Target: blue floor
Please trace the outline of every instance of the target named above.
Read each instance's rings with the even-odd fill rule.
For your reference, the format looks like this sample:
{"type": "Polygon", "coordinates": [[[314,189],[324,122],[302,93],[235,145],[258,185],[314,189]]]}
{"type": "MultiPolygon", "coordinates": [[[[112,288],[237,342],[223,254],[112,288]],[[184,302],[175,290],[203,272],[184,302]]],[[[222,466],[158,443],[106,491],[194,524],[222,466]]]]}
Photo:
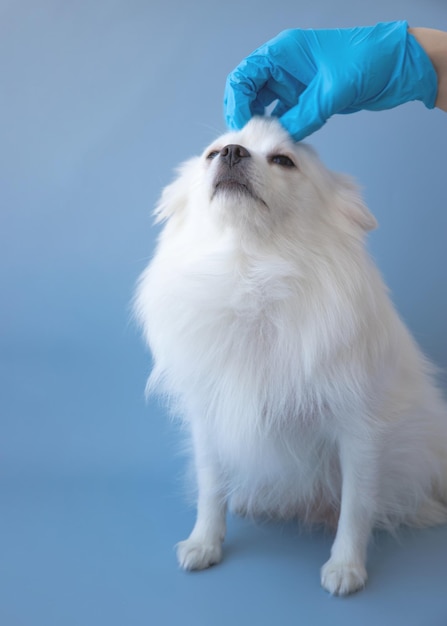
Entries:
{"type": "Polygon", "coordinates": [[[2,554],[0,573],[0,623],[6,626],[132,626],[190,624],[204,625],[289,624],[337,626],[341,624],[427,626],[446,626],[447,620],[446,562],[447,528],[402,532],[397,540],[383,534],[377,535],[371,548],[369,563],[370,579],[365,590],[348,598],[333,598],[320,588],[318,571],[328,554],[332,537],[320,533],[302,534],[295,525],[256,525],[245,520],[230,519],[224,562],[212,569],[198,573],[184,573],[177,568],[173,546],[190,528],[193,518],[177,493],[177,484],[173,477],[161,473],[157,475],[139,475],[3,481],[1,487],[2,513],[0,527],[2,554]]]}
{"type": "Polygon", "coordinates": [[[396,538],[378,532],[370,548],[369,579],[366,590],[347,598],[331,598],[319,585],[319,569],[328,557],[332,536],[321,532],[301,532],[296,524],[260,524],[230,516],[223,563],[201,573],[186,573],[178,569],[173,546],[190,532],[195,516],[185,497],[184,460],[177,431],[155,403],[145,405],[142,393],[146,360],[136,338],[128,334],[117,349],[102,353],[97,344],[79,349],[87,360],[75,359],[69,367],[56,368],[45,361],[34,372],[26,396],[18,372],[31,373],[33,362],[26,353],[13,370],[2,369],[9,428],[3,422],[2,441],[6,435],[10,448],[2,447],[0,482],[0,625],[5,626],[194,626],[297,624],[304,626],[360,625],[365,626],[447,626],[447,526],[422,531],[404,530],[396,538]],[[20,449],[23,453],[21,466],[13,462],[20,449]],[[83,441],[83,457],[75,462],[83,441]]]}

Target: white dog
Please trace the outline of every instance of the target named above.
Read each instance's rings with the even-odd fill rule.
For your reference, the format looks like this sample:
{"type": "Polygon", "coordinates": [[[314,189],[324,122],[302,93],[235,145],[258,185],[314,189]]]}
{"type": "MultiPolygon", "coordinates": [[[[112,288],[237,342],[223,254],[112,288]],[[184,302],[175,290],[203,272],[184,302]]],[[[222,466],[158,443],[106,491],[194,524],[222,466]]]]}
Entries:
{"type": "Polygon", "coordinates": [[[165,223],[154,258],[141,277],[134,306],[155,360],[148,386],[167,395],[191,432],[198,488],[197,520],[190,537],[178,545],[178,561],[184,569],[202,569],[221,561],[227,504],[238,513],[332,523],[338,527],[330,558],[321,571],[322,586],[333,594],[347,594],[364,586],[367,576],[365,566],[367,544],[374,526],[393,528],[400,524],[422,526],[447,522],[447,410],[432,380],[431,368],[394,310],[381,277],[365,251],[364,235],[376,225],[350,180],[326,170],[309,146],[294,143],[275,120],[255,117],[242,131],[224,134],[200,156],[184,164],[177,179],[165,189],[155,213],[157,221],[165,223]]]}

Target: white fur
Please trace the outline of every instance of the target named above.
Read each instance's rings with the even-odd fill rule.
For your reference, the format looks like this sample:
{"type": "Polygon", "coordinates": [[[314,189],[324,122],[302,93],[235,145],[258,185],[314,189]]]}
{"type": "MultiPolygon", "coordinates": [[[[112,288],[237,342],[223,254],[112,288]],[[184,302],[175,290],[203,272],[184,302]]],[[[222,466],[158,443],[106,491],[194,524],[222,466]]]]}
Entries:
{"type": "Polygon", "coordinates": [[[239,132],[223,135],[200,156],[182,166],[178,178],[165,189],[156,211],[157,220],[166,222],[154,257],[140,280],[134,307],[153,354],[154,368],[147,387],[165,394],[192,434],[198,489],[197,521],[190,537],[178,546],[179,563],[186,569],[202,569],[221,560],[227,503],[238,513],[336,523],[338,529],[329,560],[322,569],[322,585],[331,593],[348,594],[366,583],[365,559],[368,542],[373,526],[428,525],[447,522],[447,410],[433,382],[431,368],[393,308],[381,278],[365,250],[364,234],[376,225],[350,180],[326,170],[309,146],[293,143],[276,121],[257,118],[239,132]],[[243,145],[251,155],[244,163],[255,197],[230,188],[212,195],[221,156],[207,160],[208,154],[230,144],[243,145]],[[270,161],[274,154],[290,155],[297,167],[286,167],[270,161]]]}

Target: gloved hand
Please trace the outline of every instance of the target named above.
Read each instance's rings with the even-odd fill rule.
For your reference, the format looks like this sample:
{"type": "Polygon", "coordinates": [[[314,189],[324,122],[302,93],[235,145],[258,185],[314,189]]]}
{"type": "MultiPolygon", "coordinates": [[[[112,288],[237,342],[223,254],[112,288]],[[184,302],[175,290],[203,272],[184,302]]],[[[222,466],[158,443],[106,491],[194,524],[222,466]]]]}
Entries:
{"type": "Polygon", "coordinates": [[[429,108],[434,108],[437,92],[437,75],[427,54],[408,30],[407,21],[389,22],[370,27],[327,30],[309,30],[293,29],[284,31],[249,55],[228,77],[225,92],[224,111],[227,124],[232,129],[239,129],[254,115],[264,115],[265,107],[277,100],[277,104],[272,112],[297,142],[317,130],[335,113],[352,113],[362,109],[377,110],[389,109],[412,100],[421,100],[429,108]]]}

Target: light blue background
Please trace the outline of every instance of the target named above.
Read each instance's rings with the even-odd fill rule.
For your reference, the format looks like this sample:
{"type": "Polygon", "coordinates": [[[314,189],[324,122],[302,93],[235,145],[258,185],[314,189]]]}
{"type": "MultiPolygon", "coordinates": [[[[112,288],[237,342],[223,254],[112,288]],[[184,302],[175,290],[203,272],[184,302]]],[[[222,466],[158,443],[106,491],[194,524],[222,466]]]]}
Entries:
{"type": "MultiPolygon", "coordinates": [[[[208,572],[190,575],[178,571],[172,546],[189,532],[194,516],[184,501],[178,435],[156,403],[144,404],[143,389],[151,361],[130,321],[129,303],[136,278],[150,257],[156,235],[149,213],[178,162],[200,151],[224,129],[221,105],[225,76],[242,57],[283,28],[352,26],[403,18],[412,24],[447,29],[447,6],[443,0],[316,0],[178,1],[145,0],[4,0],[0,4],[0,284],[1,302],[0,353],[1,370],[0,475],[0,625],[5,626],[106,626],[258,624],[447,626],[447,528],[402,532],[398,540],[378,534],[369,558],[370,580],[365,592],[347,599],[330,598],[319,586],[319,568],[329,555],[330,535],[301,535],[294,525],[255,526],[244,520],[230,520],[225,562],[208,572]]],[[[381,228],[370,236],[370,248],[391,287],[397,306],[422,346],[441,368],[447,368],[447,299],[446,114],[414,102],[388,112],[335,117],[310,140],[329,166],[356,176],[381,228]]]]}

